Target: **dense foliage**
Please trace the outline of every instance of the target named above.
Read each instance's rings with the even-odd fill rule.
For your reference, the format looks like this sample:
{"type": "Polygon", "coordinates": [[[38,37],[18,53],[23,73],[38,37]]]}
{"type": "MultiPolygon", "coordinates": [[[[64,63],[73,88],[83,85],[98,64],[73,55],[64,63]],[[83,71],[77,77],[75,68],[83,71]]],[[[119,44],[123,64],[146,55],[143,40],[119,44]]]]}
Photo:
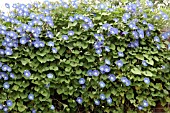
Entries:
{"type": "Polygon", "coordinates": [[[0,72],[0,112],[23,113],[37,113],[52,113],[67,112],[71,113],[82,112],[93,112],[100,113],[104,112],[123,113],[141,113],[145,112],[150,113],[158,100],[164,105],[170,101],[170,76],[169,74],[170,46],[167,40],[170,35],[170,32],[161,33],[162,26],[169,20],[168,16],[164,13],[153,7],[153,3],[148,1],[145,8],[141,7],[139,2],[135,3],[127,3],[126,6],[115,6],[112,3],[106,2],[96,4],[92,2],[79,3],[74,1],[69,4],[63,2],[57,3],[44,2],[43,4],[38,3],[23,5],[25,4],[14,4],[11,8],[8,3],[6,6],[11,12],[7,15],[1,12],[0,19],[0,72]]]}

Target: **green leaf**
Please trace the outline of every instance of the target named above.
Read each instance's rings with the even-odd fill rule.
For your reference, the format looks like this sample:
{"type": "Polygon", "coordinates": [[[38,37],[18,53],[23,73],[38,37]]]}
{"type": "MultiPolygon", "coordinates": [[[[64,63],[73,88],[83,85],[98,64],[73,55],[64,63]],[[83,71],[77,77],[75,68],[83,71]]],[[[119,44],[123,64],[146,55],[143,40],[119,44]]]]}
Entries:
{"type": "Polygon", "coordinates": [[[110,45],[110,49],[115,50],[115,46],[116,45],[112,44],[110,45]]]}
{"type": "Polygon", "coordinates": [[[133,68],[132,70],[131,68],[131,72],[134,74],[141,75],[141,71],[137,68],[133,68]]]}
{"type": "Polygon", "coordinates": [[[23,65],[25,65],[30,62],[30,59],[26,58],[24,58],[20,60],[23,65]]]}
{"type": "Polygon", "coordinates": [[[61,55],[63,55],[64,51],[65,53],[66,48],[64,47],[63,47],[59,49],[58,53],[61,55]]]}
{"type": "Polygon", "coordinates": [[[154,61],[151,59],[149,60],[146,61],[146,62],[151,65],[154,65],[154,61]]]}
{"type": "Polygon", "coordinates": [[[144,60],[144,56],[139,54],[138,55],[137,53],[136,58],[140,60],[144,60]]]}
{"type": "Polygon", "coordinates": [[[25,111],[26,107],[27,106],[22,105],[20,106],[18,106],[18,111],[21,112],[25,111]]]}
{"type": "Polygon", "coordinates": [[[142,74],[146,75],[144,76],[150,76],[148,77],[156,76],[151,73],[153,72],[147,71],[143,71],[142,74]]]}

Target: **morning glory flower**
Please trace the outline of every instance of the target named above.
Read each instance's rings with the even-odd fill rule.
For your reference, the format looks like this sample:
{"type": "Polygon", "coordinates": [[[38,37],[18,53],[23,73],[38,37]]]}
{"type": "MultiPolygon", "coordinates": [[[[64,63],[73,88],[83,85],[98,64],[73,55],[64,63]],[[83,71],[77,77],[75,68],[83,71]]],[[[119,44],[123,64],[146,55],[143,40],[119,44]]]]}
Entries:
{"type": "Polygon", "coordinates": [[[44,47],[45,45],[46,44],[42,41],[39,41],[39,45],[40,47],[44,47]]]}
{"type": "Polygon", "coordinates": [[[68,31],[68,35],[71,36],[75,35],[74,34],[74,31],[68,31]]]}
{"type": "Polygon", "coordinates": [[[142,38],[140,39],[144,38],[144,31],[142,29],[138,29],[140,30],[137,30],[140,38],[142,38]]]}
{"type": "Polygon", "coordinates": [[[124,84],[125,83],[129,80],[125,77],[122,77],[121,80],[124,84]]]}
{"type": "Polygon", "coordinates": [[[160,40],[158,36],[155,36],[154,39],[155,42],[160,42],[160,40]]]}
{"type": "Polygon", "coordinates": [[[110,73],[110,67],[106,65],[104,65],[104,72],[108,73],[109,71],[110,73]]]}
{"type": "Polygon", "coordinates": [[[105,100],[105,98],[106,98],[104,94],[100,94],[100,98],[101,100],[105,100]]]}
{"type": "Polygon", "coordinates": [[[132,31],[132,33],[135,39],[138,39],[138,35],[137,31],[132,31]]]}
{"type": "Polygon", "coordinates": [[[110,60],[106,59],[105,60],[105,64],[110,65],[110,60]]]}
{"type": "Polygon", "coordinates": [[[170,44],[168,44],[168,50],[170,50],[170,44]]]}
{"type": "Polygon", "coordinates": [[[6,49],[5,52],[5,54],[9,56],[13,54],[13,53],[12,49],[6,49]]]}
{"type": "Polygon", "coordinates": [[[0,105],[0,110],[4,109],[3,108],[3,105],[1,103],[0,105]]]}
{"type": "Polygon", "coordinates": [[[149,103],[145,100],[143,100],[143,105],[144,107],[148,107],[149,105],[149,103]]]}
{"type": "Polygon", "coordinates": [[[112,102],[111,96],[110,98],[109,96],[106,100],[108,104],[111,104],[112,102]]]}
{"type": "Polygon", "coordinates": [[[80,104],[82,104],[83,100],[81,97],[79,97],[75,100],[80,104]]]}
{"type": "Polygon", "coordinates": [[[9,107],[13,105],[13,102],[11,100],[7,100],[6,103],[8,107],[9,105],[9,107]]]}
{"type": "Polygon", "coordinates": [[[79,80],[79,84],[82,84],[80,85],[85,84],[85,79],[84,78],[80,78],[79,80]]]}
{"type": "Polygon", "coordinates": [[[15,77],[16,76],[12,73],[10,73],[10,77],[14,79],[15,77]]]}
{"type": "Polygon", "coordinates": [[[104,65],[100,66],[100,71],[103,72],[104,72],[104,65]]]}
{"type": "Polygon", "coordinates": [[[102,81],[100,81],[99,84],[101,88],[104,88],[106,84],[102,81]]]}
{"type": "Polygon", "coordinates": [[[10,8],[10,5],[7,3],[5,3],[5,7],[8,8],[10,8]]]}
{"type": "Polygon", "coordinates": [[[92,72],[94,76],[99,76],[99,71],[97,70],[93,70],[93,72],[92,72]]]}
{"type": "Polygon", "coordinates": [[[145,76],[144,81],[147,85],[148,84],[150,83],[150,79],[146,77],[145,76]]]}
{"type": "Polygon", "coordinates": [[[52,51],[53,53],[57,53],[57,49],[54,47],[52,47],[52,51]]]}
{"type": "Polygon", "coordinates": [[[93,71],[92,70],[88,70],[87,73],[88,76],[93,76],[93,71]]]}
{"type": "Polygon", "coordinates": [[[89,25],[87,24],[82,24],[82,27],[86,30],[90,29],[89,28],[89,25]]]}
{"type": "Polygon", "coordinates": [[[62,35],[62,37],[64,40],[68,40],[70,38],[66,35],[62,35]]]}
{"type": "Polygon", "coordinates": [[[116,23],[120,20],[118,18],[114,18],[113,21],[115,21],[116,23]]]}
{"type": "Polygon", "coordinates": [[[130,79],[129,81],[128,79],[125,84],[127,86],[129,86],[131,83],[130,79]]]}
{"type": "Polygon", "coordinates": [[[20,40],[20,43],[24,45],[25,44],[27,43],[27,39],[24,37],[23,36],[20,40]]]}
{"type": "Polygon", "coordinates": [[[143,106],[139,105],[138,108],[140,110],[144,109],[143,108],[143,106]]]}
{"type": "Polygon", "coordinates": [[[48,73],[50,74],[47,74],[47,77],[51,79],[53,78],[53,74],[52,73],[48,73]]]}
{"type": "Polygon", "coordinates": [[[99,54],[103,53],[102,52],[102,49],[96,49],[96,53],[99,54]]]}
{"type": "Polygon", "coordinates": [[[127,19],[129,19],[131,17],[129,13],[124,13],[123,16],[124,17],[127,19]]]}
{"type": "Polygon", "coordinates": [[[114,34],[118,35],[118,29],[116,28],[110,28],[110,33],[114,35],[114,34]]]}
{"type": "Polygon", "coordinates": [[[3,86],[5,89],[9,89],[10,86],[8,82],[5,82],[3,85],[3,86]]]}
{"type": "Polygon", "coordinates": [[[109,74],[108,77],[108,79],[112,82],[116,80],[116,76],[113,74],[109,74]]]}
{"type": "Polygon", "coordinates": [[[48,46],[53,47],[54,46],[54,42],[50,41],[46,44],[48,44],[48,46]]]}
{"type": "Polygon", "coordinates": [[[100,101],[98,100],[96,100],[94,101],[95,105],[100,105],[100,101]]]}
{"type": "Polygon", "coordinates": [[[145,61],[147,60],[143,60],[142,63],[143,66],[148,66],[147,62],[145,61]]]}
{"type": "Polygon", "coordinates": [[[148,23],[148,26],[149,30],[154,30],[154,26],[152,24],[148,23]]]}
{"type": "Polygon", "coordinates": [[[51,105],[50,109],[53,110],[55,109],[54,105],[51,105]]]}
{"type": "Polygon", "coordinates": [[[29,94],[28,97],[29,100],[34,100],[34,95],[33,94],[29,94]]]}
{"type": "Polygon", "coordinates": [[[119,68],[123,66],[123,64],[122,60],[118,60],[117,62],[116,60],[116,64],[119,68]]]}
{"type": "Polygon", "coordinates": [[[152,1],[147,0],[146,3],[149,7],[153,7],[153,5],[152,1]]]}
{"type": "Polygon", "coordinates": [[[3,109],[4,112],[6,113],[8,111],[8,107],[6,105],[3,109]]]}
{"type": "Polygon", "coordinates": [[[161,46],[158,44],[156,44],[157,49],[160,50],[161,46]]]}
{"type": "Polygon", "coordinates": [[[124,53],[122,52],[118,52],[118,56],[120,57],[124,57],[124,53]]]}
{"type": "Polygon", "coordinates": [[[24,74],[26,77],[30,77],[31,75],[30,71],[29,70],[25,70],[24,73],[24,74]]]}

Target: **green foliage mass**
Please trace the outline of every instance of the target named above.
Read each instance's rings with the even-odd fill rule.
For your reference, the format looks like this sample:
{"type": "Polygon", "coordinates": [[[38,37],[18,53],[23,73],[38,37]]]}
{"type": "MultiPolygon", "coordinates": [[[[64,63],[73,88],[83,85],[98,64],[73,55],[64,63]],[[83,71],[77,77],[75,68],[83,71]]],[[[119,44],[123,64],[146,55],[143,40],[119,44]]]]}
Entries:
{"type": "MultiPolygon", "coordinates": [[[[100,113],[104,112],[121,113],[151,113],[153,108],[159,100],[164,105],[168,102],[170,102],[170,80],[169,67],[170,53],[167,47],[169,42],[161,38],[161,34],[162,25],[166,24],[166,21],[162,18],[156,20],[153,16],[160,15],[157,9],[153,13],[147,6],[141,14],[137,8],[138,13],[132,14],[126,23],[122,21],[122,16],[126,12],[125,8],[117,6],[113,8],[113,11],[101,10],[96,9],[94,3],[90,4],[85,4],[81,3],[77,8],[73,8],[70,4],[68,8],[64,8],[62,5],[58,5],[49,12],[53,20],[54,26],[50,27],[47,23],[43,22],[43,25],[34,25],[33,28],[41,28],[42,30],[38,38],[45,43],[45,47],[41,48],[36,48],[31,44],[35,39],[31,32],[25,32],[30,38],[30,42],[24,45],[19,43],[18,47],[13,48],[13,54],[9,56],[5,55],[0,57],[0,62],[9,65],[15,75],[15,79],[9,78],[8,82],[10,85],[10,89],[4,89],[3,86],[4,80],[0,79],[0,103],[5,104],[6,100],[11,100],[14,104],[9,108],[9,112],[14,113],[29,113],[33,108],[36,109],[37,113],[65,113],[88,112],[100,113]],[[132,33],[133,29],[129,28],[128,23],[135,19],[137,19],[136,25],[145,32],[144,38],[139,38],[139,47],[132,48],[127,45],[136,40],[132,33]],[[82,20],[77,20],[73,22],[69,22],[69,17],[76,14],[80,14],[90,18],[94,25],[95,26],[86,30],[81,25],[85,22],[82,20]],[[87,71],[90,70],[99,70],[100,66],[105,64],[105,59],[110,59],[110,73],[99,74],[99,76],[88,76],[87,71]],[[102,47],[102,52],[100,55],[95,52],[94,45],[96,41],[94,34],[103,34],[104,38],[104,43],[102,47]],[[102,29],[102,24],[108,23],[119,30],[119,34],[108,35],[108,30],[102,29]],[[154,25],[154,30],[150,32],[150,36],[145,35],[148,29],[148,25],[143,24],[143,20],[154,25]],[[147,100],[149,106],[140,111],[138,110],[138,106],[142,104],[143,100],[147,100]],[[100,100],[101,93],[105,94],[106,98],[111,97],[113,102],[109,105],[106,100],[100,100]],[[127,77],[132,83],[128,86],[121,82],[121,77],[127,77]],[[48,44],[49,41],[54,41],[54,46],[58,52],[54,54],[48,44]],[[69,36],[68,40],[64,40],[61,36],[67,35],[70,30],[74,31],[74,36],[69,36]],[[108,74],[113,73],[116,77],[116,81],[112,82],[108,79],[108,74]],[[54,34],[54,38],[50,38],[46,36],[46,31],[50,31],[54,34]],[[24,77],[24,70],[28,70],[32,73],[30,77],[24,77]],[[80,78],[85,78],[85,89],[79,83],[80,78]],[[123,61],[123,66],[119,68],[115,63],[119,60],[123,61]],[[79,105],[76,101],[77,97],[82,97],[83,103],[79,105]],[[104,81],[106,85],[104,88],[100,88],[99,81],[104,81]],[[31,93],[34,94],[34,100],[29,100],[27,95],[31,93]],[[146,76],[150,79],[150,83],[147,84],[143,81],[146,76]],[[93,101],[97,99],[101,101],[99,106],[95,105],[93,101]],[[156,36],[160,37],[160,42],[155,42],[153,38],[156,36]],[[110,47],[110,52],[104,51],[104,46],[110,47]],[[125,57],[119,57],[117,52],[123,52],[125,57]],[[48,73],[52,73],[54,77],[50,79],[47,76],[48,73]],[[145,60],[148,66],[143,66],[141,62],[145,60]],[[55,105],[55,110],[50,110],[51,105],[55,105]],[[143,13],[147,13],[147,18],[143,18],[143,13]],[[124,31],[129,33],[125,35],[120,34],[124,31]],[[156,48],[156,44],[160,44],[160,49],[156,48]],[[118,22],[113,21],[114,17],[118,19],[118,22]],[[91,7],[90,11],[86,10],[91,7]],[[164,70],[161,66],[165,66],[164,70]]],[[[7,27],[7,31],[15,31],[15,27],[19,27],[19,25],[4,21],[1,17],[1,24],[7,27]]],[[[41,9],[47,9],[47,5],[43,4],[41,8],[37,8],[33,5],[29,10],[37,15],[44,14],[41,9]]],[[[17,15],[15,18],[24,24],[28,24],[32,19],[27,16],[25,17],[17,15]]],[[[5,35],[0,34],[0,43],[4,41],[5,35]]],[[[18,32],[18,40],[22,37],[18,32]]],[[[112,7],[115,5],[111,4],[107,7],[112,7]]],[[[5,48],[1,43],[0,48],[5,48]]],[[[13,11],[17,14],[17,10],[13,11]]]]}

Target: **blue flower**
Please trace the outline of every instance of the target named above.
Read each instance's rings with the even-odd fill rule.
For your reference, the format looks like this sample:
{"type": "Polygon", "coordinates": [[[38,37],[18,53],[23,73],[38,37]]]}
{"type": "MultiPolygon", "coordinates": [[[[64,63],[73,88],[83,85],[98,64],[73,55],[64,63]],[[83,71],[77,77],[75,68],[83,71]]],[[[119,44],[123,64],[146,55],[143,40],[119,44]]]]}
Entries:
{"type": "Polygon", "coordinates": [[[46,37],[53,38],[54,37],[53,33],[49,31],[47,31],[46,35],[48,36],[46,37]]]}
{"type": "Polygon", "coordinates": [[[92,72],[94,76],[99,76],[99,71],[97,70],[93,70],[93,72],[92,72]]]}
{"type": "Polygon", "coordinates": [[[13,53],[12,49],[6,49],[5,52],[5,54],[10,56],[10,55],[14,54],[13,53]]]}
{"type": "Polygon", "coordinates": [[[54,46],[54,42],[50,41],[48,42],[48,46],[53,47],[54,46]]]}
{"type": "Polygon", "coordinates": [[[146,3],[149,7],[153,7],[153,5],[152,1],[147,0],[146,3]]]}
{"type": "Polygon", "coordinates": [[[101,100],[105,100],[105,98],[106,98],[104,94],[100,94],[100,98],[101,100]]]}
{"type": "Polygon", "coordinates": [[[8,107],[9,105],[9,107],[13,105],[13,102],[11,100],[7,100],[6,103],[8,107]]]}
{"type": "Polygon", "coordinates": [[[88,76],[92,76],[94,74],[92,70],[88,70],[87,73],[88,76]]]}
{"type": "Polygon", "coordinates": [[[99,54],[103,53],[102,52],[102,49],[96,49],[96,53],[99,54]]]}
{"type": "Polygon", "coordinates": [[[26,77],[30,77],[31,75],[30,71],[29,70],[25,70],[24,73],[24,74],[26,77]]]}
{"type": "Polygon", "coordinates": [[[143,60],[142,62],[143,66],[148,66],[147,62],[145,61],[147,60],[143,60]]]}
{"type": "Polygon", "coordinates": [[[34,95],[33,94],[29,94],[28,97],[29,100],[34,100],[34,95]]]}
{"type": "Polygon", "coordinates": [[[104,65],[104,72],[108,73],[109,71],[110,73],[110,67],[106,65],[104,65]]]}
{"type": "Polygon", "coordinates": [[[80,104],[82,104],[83,100],[81,97],[79,97],[75,100],[80,104]]]}
{"type": "Polygon", "coordinates": [[[100,101],[98,100],[96,100],[94,101],[95,105],[100,105],[100,101]]]}
{"type": "Polygon", "coordinates": [[[147,85],[148,84],[150,83],[150,79],[146,77],[145,76],[144,81],[147,85]]]}
{"type": "Polygon", "coordinates": [[[120,57],[124,57],[124,53],[122,52],[118,52],[118,56],[120,57]]]}
{"type": "Polygon", "coordinates": [[[143,106],[139,105],[138,108],[140,110],[144,109],[143,108],[143,106]]]}
{"type": "Polygon", "coordinates": [[[132,31],[132,33],[135,39],[138,39],[138,35],[137,31],[132,31]]]}
{"type": "Polygon", "coordinates": [[[52,51],[53,53],[57,53],[57,49],[54,47],[52,47],[52,51]]]}
{"type": "Polygon", "coordinates": [[[46,44],[42,41],[39,41],[39,45],[40,47],[44,47],[45,45],[46,44]]]}
{"type": "Polygon", "coordinates": [[[27,43],[27,39],[25,37],[21,37],[23,38],[20,38],[20,43],[22,44],[26,44],[27,43]]]}
{"type": "Polygon", "coordinates": [[[116,80],[116,76],[113,74],[109,74],[108,77],[108,79],[112,82],[116,80]]]}
{"type": "Polygon", "coordinates": [[[100,81],[99,84],[101,88],[104,88],[106,84],[102,81],[100,81]]]}
{"type": "Polygon", "coordinates": [[[109,96],[106,100],[108,104],[111,104],[112,102],[112,98],[110,97],[109,96]]]}
{"type": "Polygon", "coordinates": [[[148,26],[149,30],[154,30],[154,26],[152,24],[148,23],[148,26]]]}
{"type": "Polygon", "coordinates": [[[84,78],[80,78],[79,80],[79,84],[85,84],[85,79],[84,78]]]}
{"type": "Polygon", "coordinates": [[[87,24],[82,24],[82,27],[86,30],[90,29],[89,28],[89,25],[87,24]]]}
{"type": "Polygon", "coordinates": [[[125,84],[127,86],[131,85],[131,81],[129,80],[127,80],[125,84]]]}
{"type": "Polygon", "coordinates": [[[6,113],[8,111],[8,107],[6,105],[3,109],[4,112],[6,113]]]}
{"type": "Polygon", "coordinates": [[[47,77],[51,79],[53,78],[53,74],[52,73],[48,73],[50,74],[47,74],[47,77]]]}
{"type": "Polygon", "coordinates": [[[104,65],[100,66],[100,71],[103,72],[104,72],[104,65]]]}
{"type": "Polygon", "coordinates": [[[3,85],[3,86],[5,89],[9,89],[10,86],[8,82],[5,82],[3,85]]]}
{"type": "Polygon", "coordinates": [[[121,80],[124,84],[125,83],[129,80],[125,77],[122,77],[121,80]]]}
{"type": "Polygon", "coordinates": [[[147,18],[147,14],[145,12],[143,15],[144,18],[147,18]]]}
{"type": "Polygon", "coordinates": [[[147,36],[149,37],[151,34],[150,30],[147,30],[146,33],[147,36]]]}
{"type": "Polygon", "coordinates": [[[118,18],[114,18],[113,21],[115,21],[116,23],[120,20],[118,18]]]}
{"type": "Polygon", "coordinates": [[[160,50],[161,48],[162,47],[158,44],[156,44],[157,49],[160,50]]]}
{"type": "Polygon", "coordinates": [[[0,110],[4,109],[3,108],[3,105],[1,103],[0,105],[0,110]]]}
{"type": "Polygon", "coordinates": [[[109,46],[105,46],[105,50],[106,52],[110,52],[110,47],[109,46]]]}
{"type": "Polygon", "coordinates": [[[64,40],[68,40],[70,38],[66,35],[62,35],[62,37],[64,40]]]}
{"type": "Polygon", "coordinates": [[[138,29],[140,30],[137,30],[140,38],[142,38],[140,39],[144,38],[144,31],[142,29],[138,29]]]}
{"type": "Polygon", "coordinates": [[[118,31],[119,32],[117,28],[112,28],[114,27],[110,28],[110,32],[113,36],[114,34],[118,35],[118,31]]]}
{"type": "Polygon", "coordinates": [[[10,77],[14,79],[15,77],[16,76],[12,73],[10,73],[10,77]]]}
{"type": "Polygon", "coordinates": [[[110,60],[109,59],[105,59],[105,64],[110,65],[110,60]]]}
{"type": "Polygon", "coordinates": [[[124,13],[123,16],[126,20],[130,18],[131,17],[129,13],[124,13]]]}
{"type": "Polygon", "coordinates": [[[145,100],[143,100],[143,105],[144,107],[148,107],[149,105],[149,103],[145,100]]]}
{"type": "Polygon", "coordinates": [[[7,3],[5,3],[5,7],[8,8],[10,8],[10,5],[7,3]]]}
{"type": "Polygon", "coordinates": [[[54,105],[51,105],[50,109],[53,110],[55,109],[54,105]]]}
{"type": "Polygon", "coordinates": [[[170,44],[168,44],[168,50],[170,50],[170,44]]]}
{"type": "Polygon", "coordinates": [[[111,24],[106,23],[102,25],[102,29],[107,30],[110,25],[111,24]]]}
{"type": "Polygon", "coordinates": [[[154,39],[155,42],[160,42],[160,40],[158,36],[155,36],[154,39]]]}
{"type": "Polygon", "coordinates": [[[116,60],[116,64],[119,68],[123,66],[123,64],[122,60],[118,60],[117,62],[116,60]]]}
{"type": "Polygon", "coordinates": [[[74,31],[68,31],[68,35],[71,36],[75,35],[74,34],[74,31]]]}

